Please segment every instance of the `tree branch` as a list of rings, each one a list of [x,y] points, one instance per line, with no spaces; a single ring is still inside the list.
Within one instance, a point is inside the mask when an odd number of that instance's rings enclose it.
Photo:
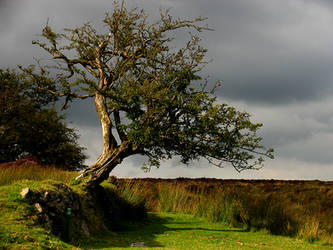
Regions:
[[[65,102],[63,104],[61,108],[61,110],[63,110],[67,108],[68,103],[71,99],[73,97],[81,99],[85,99],[89,97],[93,97],[96,95],[94,94],[89,94],[83,95],[79,95],[73,92],[67,92],[69,93],[61,94],[60,97],[62,96],[66,96]]]
[[[121,127],[121,123],[119,111],[118,110],[114,110],[113,114],[114,114],[115,123],[117,132],[122,142],[127,140],[127,135],[126,135]]]

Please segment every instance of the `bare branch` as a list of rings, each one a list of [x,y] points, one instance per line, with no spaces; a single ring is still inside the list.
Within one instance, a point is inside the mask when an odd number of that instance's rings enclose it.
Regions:
[[[61,110],[63,110],[67,108],[68,103],[72,98],[73,97],[81,99],[85,99],[89,97],[94,97],[95,95],[96,94],[92,94],[80,95],[73,92],[68,92],[59,96],[66,96],[65,102],[63,104],[61,108]]]

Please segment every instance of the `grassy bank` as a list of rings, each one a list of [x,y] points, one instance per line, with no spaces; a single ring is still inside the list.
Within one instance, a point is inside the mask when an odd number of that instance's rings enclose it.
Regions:
[[[212,222],[224,222],[230,225],[254,231],[265,230],[272,234],[290,236],[304,239],[309,242],[320,241],[326,244],[333,244],[333,182],[305,181],[262,181],[195,179],[176,179],[171,180],[141,179],[132,180],[111,178],[111,182],[116,185],[119,195],[133,199],[142,200],[151,211],[185,213],[205,218]]]
[[[140,204],[132,204],[116,195],[112,185],[105,183],[99,189],[94,192],[83,189],[79,186],[64,185],[64,183],[52,180],[37,181],[21,180],[9,185],[0,186],[0,249],[80,249],[80,246],[86,242],[90,242],[104,234],[112,234],[112,231],[125,229],[127,225],[136,222],[143,221],[146,217],[146,213],[144,207]],[[26,198],[22,197],[21,192],[29,187],[29,194]],[[68,208],[71,208],[71,214],[68,214]]]
[[[224,223],[213,223],[204,218],[200,218],[189,215],[168,213],[149,213],[147,218],[144,222],[126,223],[110,230],[106,227],[95,234],[67,243],[39,226],[36,213],[35,208],[24,201],[19,194],[23,187],[29,186],[33,190],[48,189],[52,189],[55,182],[51,181],[38,182],[32,181],[20,181],[13,184],[0,187],[0,249],[123,249],[127,248],[134,249],[131,244],[143,242],[147,248],[160,249],[238,249],[242,247],[250,248],[269,249],[330,249],[330,246],[323,246],[317,243],[309,243],[291,238],[278,236],[273,236],[268,234],[263,231],[255,232],[251,232],[238,228],[232,228]],[[90,223],[100,224],[101,227],[103,222],[92,216]],[[104,183],[104,188],[112,192],[112,189],[109,184]],[[125,210],[121,208],[124,215],[129,215],[132,211]],[[118,200],[114,203],[119,204]]]
[[[58,249],[75,249],[75,247],[65,243],[57,237],[38,225],[38,220],[37,215],[33,206],[23,201],[23,200],[19,194],[24,187],[29,186],[32,188],[39,188],[45,185],[36,182],[26,181],[22,181],[14,184],[0,187],[0,249]]]
[[[93,240],[95,236],[117,230],[132,221],[140,221],[144,219],[146,214],[144,207],[141,203],[131,203],[117,195],[112,184],[104,183],[98,190],[90,191],[79,185],[75,185],[75,181],[71,181],[79,173],[56,169],[51,167],[42,167],[31,163],[31,165],[17,166],[0,166],[0,249],[77,249],[85,242]],[[29,190],[26,196],[21,195],[22,190]],[[67,210],[71,209],[70,215]]]

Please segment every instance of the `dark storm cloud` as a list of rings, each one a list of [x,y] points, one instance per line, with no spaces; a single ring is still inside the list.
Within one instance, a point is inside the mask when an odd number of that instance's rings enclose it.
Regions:
[[[252,102],[273,104],[321,98],[332,93],[332,72],[330,68],[333,61],[333,51],[329,45],[333,43],[333,37],[331,33],[327,33],[328,26],[332,28],[331,12],[314,1],[283,1],[269,2],[262,0],[245,1],[243,0],[207,1],[190,0],[161,2],[157,1],[137,1],[129,2],[129,7],[138,6],[148,10],[149,15],[158,16],[158,7],[171,8],[171,13],[176,16],[193,17],[199,16],[208,17],[208,22],[215,31],[202,33],[202,44],[209,49],[208,59],[214,59],[205,71],[215,79],[222,79],[224,83],[218,94],[225,97]],[[101,21],[106,11],[110,10],[112,6],[112,1],[98,1],[98,3],[86,0],[58,1],[46,1],[38,0],[25,2],[16,0],[20,5],[13,5],[10,12],[16,17],[12,27],[0,25],[3,31],[0,45],[8,48],[0,53],[0,65],[30,64],[33,57],[47,57],[40,49],[31,45],[31,40],[36,39],[48,17],[52,27],[59,31],[66,27],[73,27],[90,21],[100,29],[102,25]]]
[[[221,12],[219,18],[213,17],[215,29],[215,34],[212,35],[214,44],[208,41],[208,47],[211,51],[210,55],[214,61],[210,66],[211,74],[216,77],[224,80],[223,86],[218,93],[222,96],[245,101],[272,104],[284,104],[295,101],[304,101],[323,98],[333,93],[332,84],[333,75],[331,69],[333,52],[332,48],[333,40],[331,29],[333,25],[331,11],[306,5],[298,1],[284,1],[282,5],[279,1],[269,3],[262,1],[251,1],[246,4],[242,1],[235,1],[225,6],[221,3]]]
[[[94,102],[92,98],[88,99],[82,100],[79,99],[73,101],[66,110],[62,111],[62,113],[66,114],[66,120],[70,122],[76,123],[76,125],[92,126],[99,127],[100,123],[98,117],[95,107]],[[63,101],[59,103],[62,105]]]
[[[1,8],[5,8],[3,7],[7,4],[8,0],[0,0],[0,8]],[[3,11],[0,9],[1,13]]]
[[[0,13],[2,13],[2,14],[9,10],[9,7],[10,9],[12,3],[16,1],[14,0],[0,0]]]
[[[333,34],[331,30],[333,26],[332,12],[323,2],[297,0],[287,1],[276,1],[256,0],[251,1],[237,0],[211,1],[188,0],[178,1],[172,0],[165,2],[164,7],[170,7],[173,14],[177,16],[192,17],[200,16],[208,17],[207,23],[215,30],[201,34],[203,45],[209,49],[208,58],[214,61],[207,66],[205,74],[209,74],[213,79],[223,80],[223,87],[217,92],[220,96],[249,102],[274,105],[300,101],[317,100],[327,97],[333,93],[332,82],[333,76],[331,68],[333,61]]]
[[[171,13],[177,16],[192,17],[201,16],[208,17],[208,22],[216,31],[202,33],[202,43],[209,49],[208,58],[214,61],[207,67],[206,72],[214,79],[224,79],[223,87],[219,90],[218,94],[224,97],[251,102],[274,104],[322,98],[332,93],[332,72],[330,68],[333,61],[333,51],[330,46],[333,42],[331,29],[332,25],[331,12],[325,7],[331,1],[312,1],[308,0],[278,1],[268,2],[264,0],[246,1],[242,0],[206,1],[193,0],[173,1],[163,1],[135,0],[127,3],[130,7],[137,6],[146,9],[149,15],[158,16],[158,7],[171,8]],[[111,9],[112,1],[105,0],[96,2],[86,0],[56,1],[34,0],[36,1],[2,0],[1,2],[9,14],[4,16],[11,17],[11,25],[0,24],[1,30],[0,44],[2,48],[0,55],[0,66],[33,63],[32,57],[47,57],[40,49],[31,45],[31,40],[36,39],[48,17],[52,27],[59,31],[66,27],[72,27],[90,21],[95,25],[100,27],[105,12]]]
[[[276,159],[284,158],[285,159],[296,159],[305,163],[309,163],[332,164],[333,159],[331,155],[331,150],[333,147],[332,139],[333,135],[333,97],[318,101],[291,103],[285,106],[279,106],[257,105],[232,102],[240,110],[245,110],[252,114],[252,121],[264,123],[260,133],[264,140],[264,145],[268,148],[274,147]]]
[[[224,82],[218,93],[219,95],[233,99],[238,99],[253,103],[271,104],[270,105],[276,104],[285,105],[291,102],[318,100],[328,97],[333,93],[332,83],[333,79],[333,71],[330,69],[333,62],[332,58],[317,58],[317,54],[305,58],[301,56],[294,61],[292,60],[286,62],[283,58],[273,59],[269,62],[257,62],[255,58],[250,62],[244,63],[240,62],[231,72],[221,70],[221,76]],[[267,69],[267,64],[271,64],[275,59],[281,62],[275,62],[271,67]],[[235,69],[240,69],[236,73]]]

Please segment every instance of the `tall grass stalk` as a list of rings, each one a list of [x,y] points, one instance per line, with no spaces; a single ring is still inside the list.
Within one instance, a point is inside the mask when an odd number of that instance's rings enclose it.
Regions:
[[[117,194],[122,198],[131,204],[136,205],[140,204],[140,203],[144,202],[144,193],[145,189],[143,187],[140,183],[132,183],[128,182],[123,185],[118,187],[116,190]]]
[[[318,221],[313,218],[307,218],[306,222],[303,224],[299,231],[299,236],[300,236],[309,242],[313,242],[319,239],[320,237],[320,228],[319,221]]]
[[[196,200],[192,199],[192,197],[185,192],[181,186],[177,186],[171,189],[172,188],[166,188],[162,186],[160,187],[159,188],[159,211],[164,212],[175,212],[190,213],[194,208],[195,203],[196,205]]]

